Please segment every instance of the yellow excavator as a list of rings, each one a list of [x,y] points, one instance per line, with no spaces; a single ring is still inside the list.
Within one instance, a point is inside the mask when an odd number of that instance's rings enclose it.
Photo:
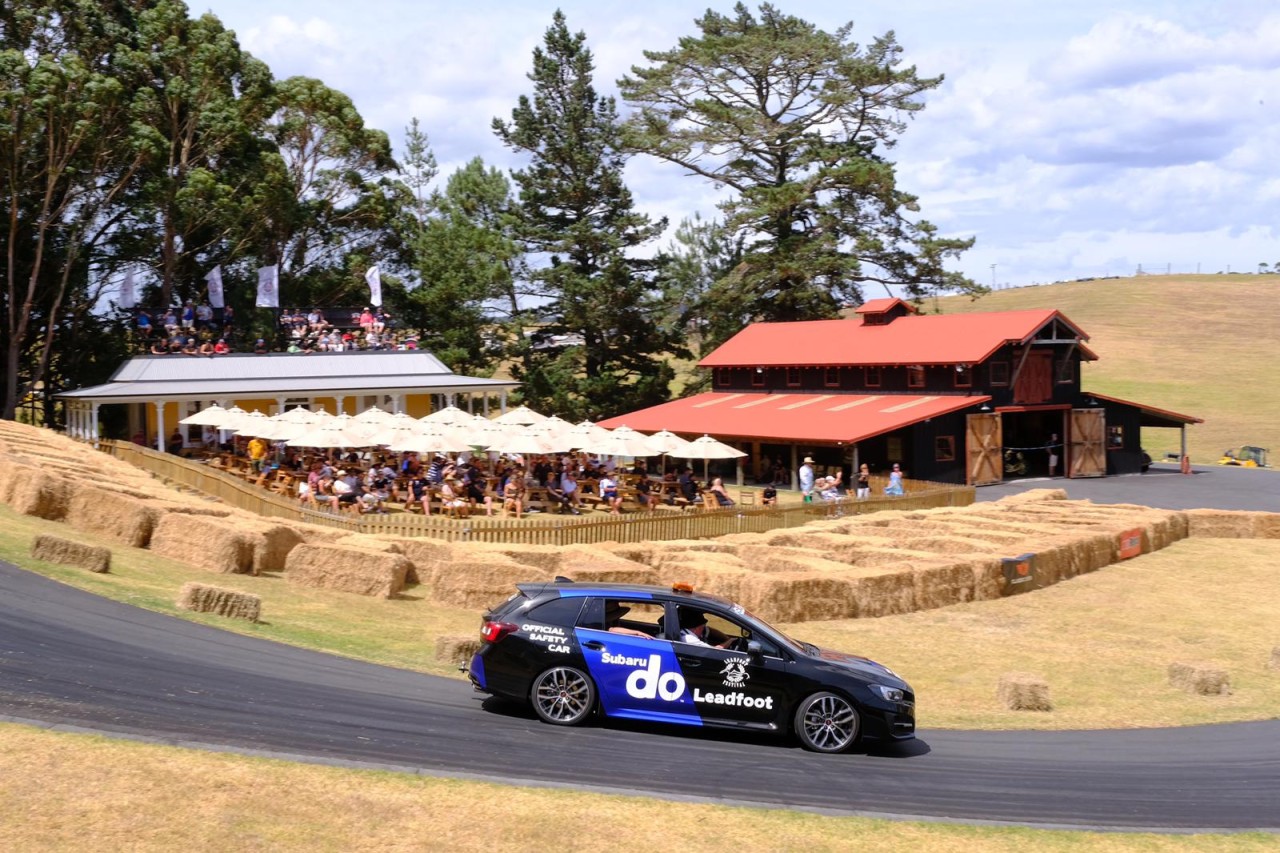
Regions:
[[[1268,449],[1254,446],[1242,446],[1225,450],[1218,464],[1245,467],[1268,467],[1267,459]]]

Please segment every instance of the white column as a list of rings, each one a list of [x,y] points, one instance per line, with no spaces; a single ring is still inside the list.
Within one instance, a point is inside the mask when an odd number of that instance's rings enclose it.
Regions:
[[[164,419],[164,405],[163,401],[156,401],[154,404],[156,411],[157,436],[156,441],[156,449],[161,452],[165,451],[165,446],[167,438],[167,432]]]
[[[97,448],[100,434],[99,425],[99,416],[100,404],[95,401],[91,403],[90,424],[91,440]]]
[[[285,412],[286,398],[284,397],[276,397],[277,407],[276,414],[281,414]]]

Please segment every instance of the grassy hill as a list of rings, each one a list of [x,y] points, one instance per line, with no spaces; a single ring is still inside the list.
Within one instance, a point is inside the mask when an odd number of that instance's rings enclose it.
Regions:
[[[1041,308],[1057,308],[1090,336],[1089,346],[1100,358],[1084,366],[1083,388],[1205,419],[1205,423],[1188,427],[1188,448],[1194,463],[1215,462],[1225,448],[1246,443],[1266,447],[1276,453],[1272,465],[1280,465],[1280,275],[1175,275],[1076,282],[997,291],[975,301],[953,296],[925,304],[927,312],[954,313]],[[1178,448],[1178,430],[1150,428],[1143,433],[1144,447],[1157,459]]]

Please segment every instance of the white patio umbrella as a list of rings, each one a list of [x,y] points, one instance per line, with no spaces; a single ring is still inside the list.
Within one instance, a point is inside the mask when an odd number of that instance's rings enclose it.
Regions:
[[[657,449],[661,454],[675,456],[679,458],[690,458],[681,456],[683,452],[688,449],[692,442],[664,429],[648,437],[650,445]]]
[[[584,444],[578,449],[600,455],[619,457],[644,457],[656,455],[660,452],[649,442],[649,437],[624,425],[610,431],[608,436]]]
[[[290,446],[320,448],[356,448],[369,446],[367,431],[353,421],[352,417],[344,414],[322,420],[310,429],[287,442]]]
[[[506,425],[508,424],[527,425],[537,423],[547,419],[547,417],[522,405],[503,414],[493,419],[494,422]]]
[[[427,427],[416,420],[406,415],[400,416],[389,416],[381,423],[374,425],[374,429],[368,433],[368,438],[371,444],[388,447],[411,438],[423,432]]]
[[[678,458],[691,459],[702,459],[704,463],[704,480],[708,475],[708,465],[710,459],[727,459],[743,457],[747,454],[712,438],[707,434],[691,442],[687,449],[675,454]]]
[[[239,436],[253,437],[258,436],[263,436],[263,431],[268,432],[276,425],[271,422],[271,418],[261,411],[250,411],[237,416],[232,420],[223,425],[222,429],[229,429]]]
[[[371,406],[353,417],[354,419],[362,423],[381,425],[387,422],[394,416],[390,413],[376,406]]]
[[[526,425],[513,424],[505,427],[495,424],[496,428],[490,430],[485,436],[485,445],[491,451],[520,455],[533,454],[552,454],[565,449],[563,442],[558,441],[546,430],[540,428],[542,424]]]
[[[395,443],[387,445],[388,449],[397,452],[413,452],[421,454],[460,452],[470,450],[475,437],[462,429],[445,424],[433,424],[425,425],[419,424],[418,428]]]
[[[602,440],[609,435],[610,431],[587,420],[585,420],[575,425],[565,433],[570,442],[570,449],[582,449],[583,445],[590,442]]]
[[[433,424],[437,423],[448,424],[465,424],[471,421],[472,415],[454,406],[450,405],[432,412],[424,417],[417,419],[422,423]]]
[[[218,426],[227,416],[228,410],[216,404],[213,404],[179,421],[179,424],[185,425]]]

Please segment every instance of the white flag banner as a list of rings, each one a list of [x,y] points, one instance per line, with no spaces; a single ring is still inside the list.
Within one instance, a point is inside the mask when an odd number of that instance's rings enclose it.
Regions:
[[[130,309],[134,308],[137,304],[137,300],[134,277],[134,273],[132,269],[128,269],[125,273],[120,296],[119,304],[121,308]]]
[[[205,277],[207,283],[208,297],[210,306],[217,309],[221,309],[225,307],[222,277],[220,265],[213,268]]]
[[[256,302],[256,307],[279,308],[278,277],[278,265],[272,265],[258,268],[258,286]]]
[[[370,302],[373,307],[381,307],[382,303],[382,293],[379,268],[375,265],[370,268],[366,273],[365,277],[370,289]]]

